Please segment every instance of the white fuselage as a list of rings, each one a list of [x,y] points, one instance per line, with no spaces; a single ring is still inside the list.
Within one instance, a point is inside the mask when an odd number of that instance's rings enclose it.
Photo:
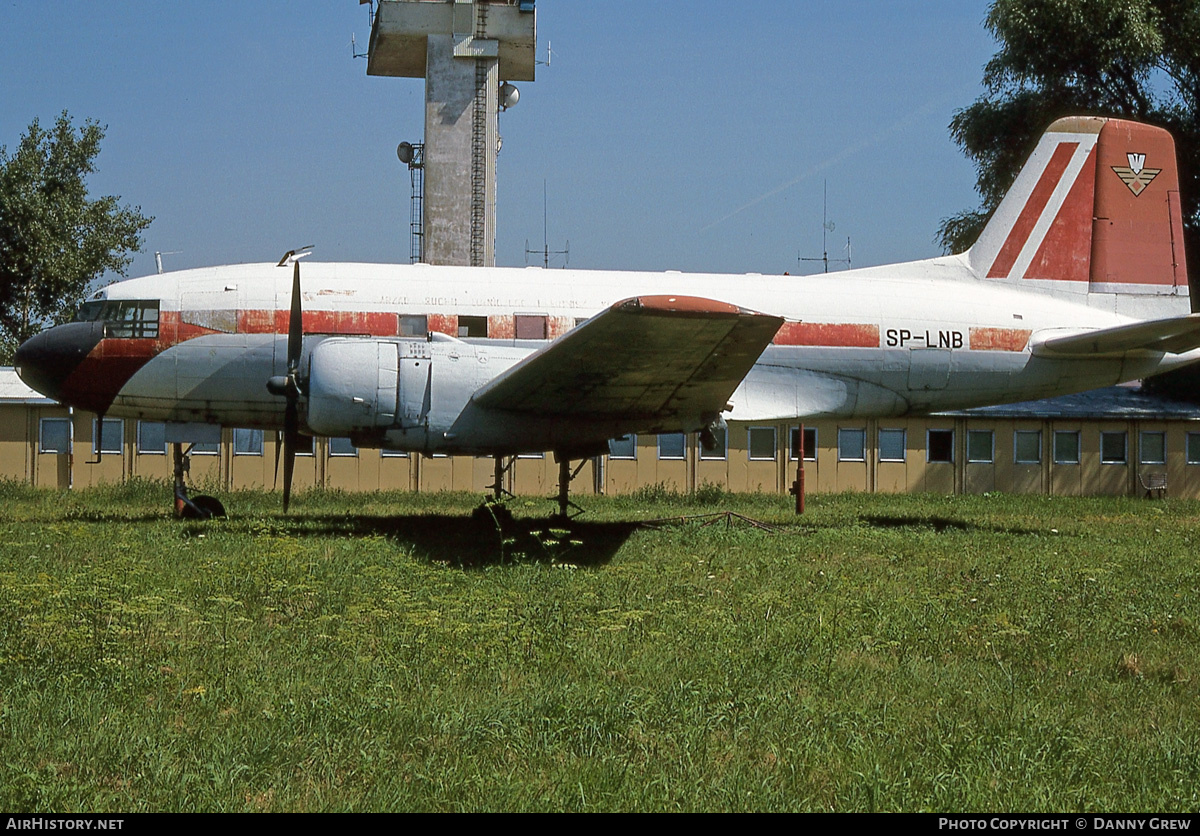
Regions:
[[[585,319],[620,300],[640,294],[684,294],[718,300],[787,319],[785,325],[734,394],[726,419],[754,421],[823,416],[885,417],[1027,400],[1110,385],[1199,360],[1200,352],[1172,355],[1145,352],[1120,359],[1069,360],[1035,356],[1030,347],[1042,336],[1113,327],[1132,320],[1088,305],[1084,294],[1075,302],[974,278],[961,257],[816,276],[731,275],[309,263],[302,264],[306,357],[325,334],[349,334],[397,342],[402,356],[434,359],[435,407],[451,419],[482,384]],[[281,425],[284,401],[266,391],[265,380],[286,373],[286,325],[292,270],[265,263],[185,271],[120,282],[100,291],[95,299],[158,299],[163,323],[162,346],[117,392],[108,414],[154,420],[275,428]],[[483,442],[391,436],[379,443],[422,450],[481,450]],[[449,332],[451,339],[403,338],[404,323],[422,321],[430,332]],[[543,328],[545,339],[516,339],[522,322]],[[487,338],[470,337],[486,322]]]

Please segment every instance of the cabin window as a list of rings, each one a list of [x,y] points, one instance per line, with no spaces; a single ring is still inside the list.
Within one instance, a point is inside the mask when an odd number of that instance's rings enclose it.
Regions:
[[[1080,464],[1080,435],[1078,431],[1054,431],[1054,463],[1059,464]]]
[[[1017,430],[1014,434],[1014,462],[1018,464],[1041,464],[1041,431]]]
[[[994,432],[990,430],[969,430],[967,434],[967,449],[968,463],[992,463],[994,459]]]
[[[613,459],[623,459],[632,460],[636,459],[636,443],[637,437],[633,434],[629,434],[609,441],[609,456]]]
[[[458,316],[458,336],[461,338],[486,338],[488,335],[488,321],[486,316]]]
[[[808,461],[815,461],[817,457],[818,430],[814,427],[804,427],[803,444],[804,459]],[[789,455],[793,461],[799,458],[800,427],[791,427],[790,432]]]
[[[952,463],[954,459],[954,431],[947,429],[928,429],[927,434],[927,462],[932,463]]]
[[[884,462],[904,462],[906,457],[906,431],[902,429],[879,429],[879,461]]]
[[[862,462],[866,460],[865,453],[865,445],[866,433],[865,429],[847,428],[838,428],[838,455],[839,461],[849,461]]]
[[[686,446],[686,436],[682,433],[671,433],[658,435],[658,458],[665,460],[680,460],[685,458]]]
[[[329,438],[328,447],[330,457],[356,457],[358,454],[358,449],[349,438],[339,437]]]
[[[1127,433],[1122,432],[1101,432],[1101,463],[1106,464],[1127,464]]]
[[[124,424],[122,419],[103,419],[102,423],[98,420],[93,420],[93,453],[112,454],[122,454]]]
[[[259,429],[234,428],[233,433],[234,454],[242,456],[261,456],[263,451],[263,431]]]
[[[159,300],[106,300],[85,303],[77,312],[74,320],[83,322],[100,321],[105,322],[105,336],[111,338],[157,338],[159,329]]]
[[[1140,434],[1140,445],[1139,458],[1141,464],[1166,464],[1166,437],[1164,432],[1150,431],[1145,431]]]
[[[41,418],[39,429],[39,452],[45,454],[60,454],[70,452],[70,418]]]
[[[424,315],[401,315],[399,318],[399,336],[404,337],[410,337],[425,338],[428,334],[428,317]]]
[[[777,439],[775,427],[751,427],[748,431],[749,460],[760,461],[775,461],[777,453]]]
[[[532,315],[516,314],[515,319],[515,339],[532,340],[544,340],[548,338],[548,315]]]
[[[166,425],[161,422],[155,422],[139,421],[137,429],[137,451],[139,455],[165,455],[167,446],[166,439]]]
[[[702,443],[699,446],[699,455],[701,460],[723,460],[727,458],[727,429],[724,427],[716,427],[711,429],[716,443],[712,450],[706,449]]]

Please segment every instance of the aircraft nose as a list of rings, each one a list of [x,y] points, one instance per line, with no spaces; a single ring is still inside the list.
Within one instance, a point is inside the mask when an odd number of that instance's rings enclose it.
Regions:
[[[60,401],[64,382],[103,338],[103,322],[79,322],[56,326],[38,334],[21,344],[16,353],[14,363],[18,375],[27,385],[50,398]]]

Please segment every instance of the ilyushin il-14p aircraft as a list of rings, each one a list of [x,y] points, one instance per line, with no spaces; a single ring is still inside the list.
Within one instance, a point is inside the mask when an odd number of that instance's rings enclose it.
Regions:
[[[283,434],[285,508],[297,443],[303,434],[350,438],[358,445],[422,453],[473,454],[501,458],[553,450],[560,466],[560,512],[566,514],[571,462],[606,452],[608,440],[631,433],[696,432],[707,445],[725,419],[765,421],[814,417],[888,417],[1043,398],[1137,379],[1200,360],[1200,314],[1190,314],[1174,142],[1163,129],[1123,120],[1073,116],[1051,124],[975,245],[965,254],[809,277],[304,263],[303,276],[294,252],[279,262],[189,270],[117,282],[95,293],[72,322],[48,329],[20,346],[15,363],[24,382],[56,401],[101,414],[166,422],[183,434],[199,425],[273,429]]]

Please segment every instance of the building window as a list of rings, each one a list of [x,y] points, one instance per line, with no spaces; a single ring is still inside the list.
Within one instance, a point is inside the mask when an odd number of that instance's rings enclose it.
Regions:
[[[804,430],[803,443],[804,460],[815,461],[817,457],[817,428],[805,426]],[[789,457],[793,460],[799,459],[800,427],[791,427],[790,432]]]
[[[328,440],[328,452],[331,457],[355,457],[359,454],[357,448],[349,438],[339,437],[335,437]]]
[[[1076,431],[1054,431],[1054,461],[1058,464],[1080,464],[1080,433]]]
[[[139,421],[137,427],[137,451],[139,455],[165,455],[167,446],[166,441],[166,425],[161,422],[155,422]]]
[[[1189,432],[1186,437],[1186,459],[1188,464],[1200,464],[1200,433],[1193,432]]]
[[[533,452],[531,453],[522,453],[517,455],[518,459],[545,459],[545,452]],[[483,456],[480,458],[491,458],[487,456]]]
[[[776,427],[750,427],[748,431],[748,448],[750,460],[759,461],[775,461],[777,454],[777,440]]]
[[[879,444],[878,449],[880,462],[904,462],[906,458],[906,429],[879,429]]]
[[[969,463],[992,463],[994,459],[994,432],[990,430],[967,430],[967,455]]]
[[[39,425],[39,452],[45,454],[61,454],[70,452],[70,418],[41,418]]]
[[[1141,464],[1166,464],[1166,436],[1164,432],[1154,431],[1145,431],[1140,434],[1139,459]]]
[[[927,434],[927,461],[931,463],[952,463],[954,459],[954,431],[945,429],[928,429]]]
[[[486,316],[460,316],[458,318],[458,337],[463,338],[475,337],[482,338],[487,337],[488,323]]]
[[[406,458],[410,455],[407,451],[390,449],[382,449],[380,452],[381,457],[388,458]]]
[[[1041,464],[1041,432],[1034,430],[1016,430],[1014,434],[1014,462],[1018,464]]]
[[[404,337],[410,337],[425,338],[428,334],[428,317],[424,315],[399,315],[399,336]]]
[[[93,421],[93,453],[118,455],[122,453],[123,445],[123,419],[103,419],[102,423],[98,419]],[[98,432],[97,425],[101,425]]]
[[[1101,462],[1105,464],[1127,464],[1127,433],[1123,432],[1101,432]]]
[[[839,461],[865,461],[865,429],[839,428],[838,433],[838,453]]]
[[[658,435],[658,458],[665,460],[680,460],[685,458],[686,446],[686,436],[682,433],[671,433]]]
[[[609,458],[616,459],[635,460],[636,456],[637,446],[636,441],[637,437],[633,434],[629,434],[609,441]]]
[[[234,455],[262,456],[263,446],[264,435],[262,429],[251,429],[235,428],[233,432]]]
[[[515,324],[515,339],[532,340],[544,340],[548,338],[548,315],[532,315],[518,314],[514,316]]]
[[[700,449],[699,455],[701,460],[723,460],[727,458],[727,429],[724,427],[715,427],[712,430],[716,443],[712,450],[707,450],[701,442]]]

